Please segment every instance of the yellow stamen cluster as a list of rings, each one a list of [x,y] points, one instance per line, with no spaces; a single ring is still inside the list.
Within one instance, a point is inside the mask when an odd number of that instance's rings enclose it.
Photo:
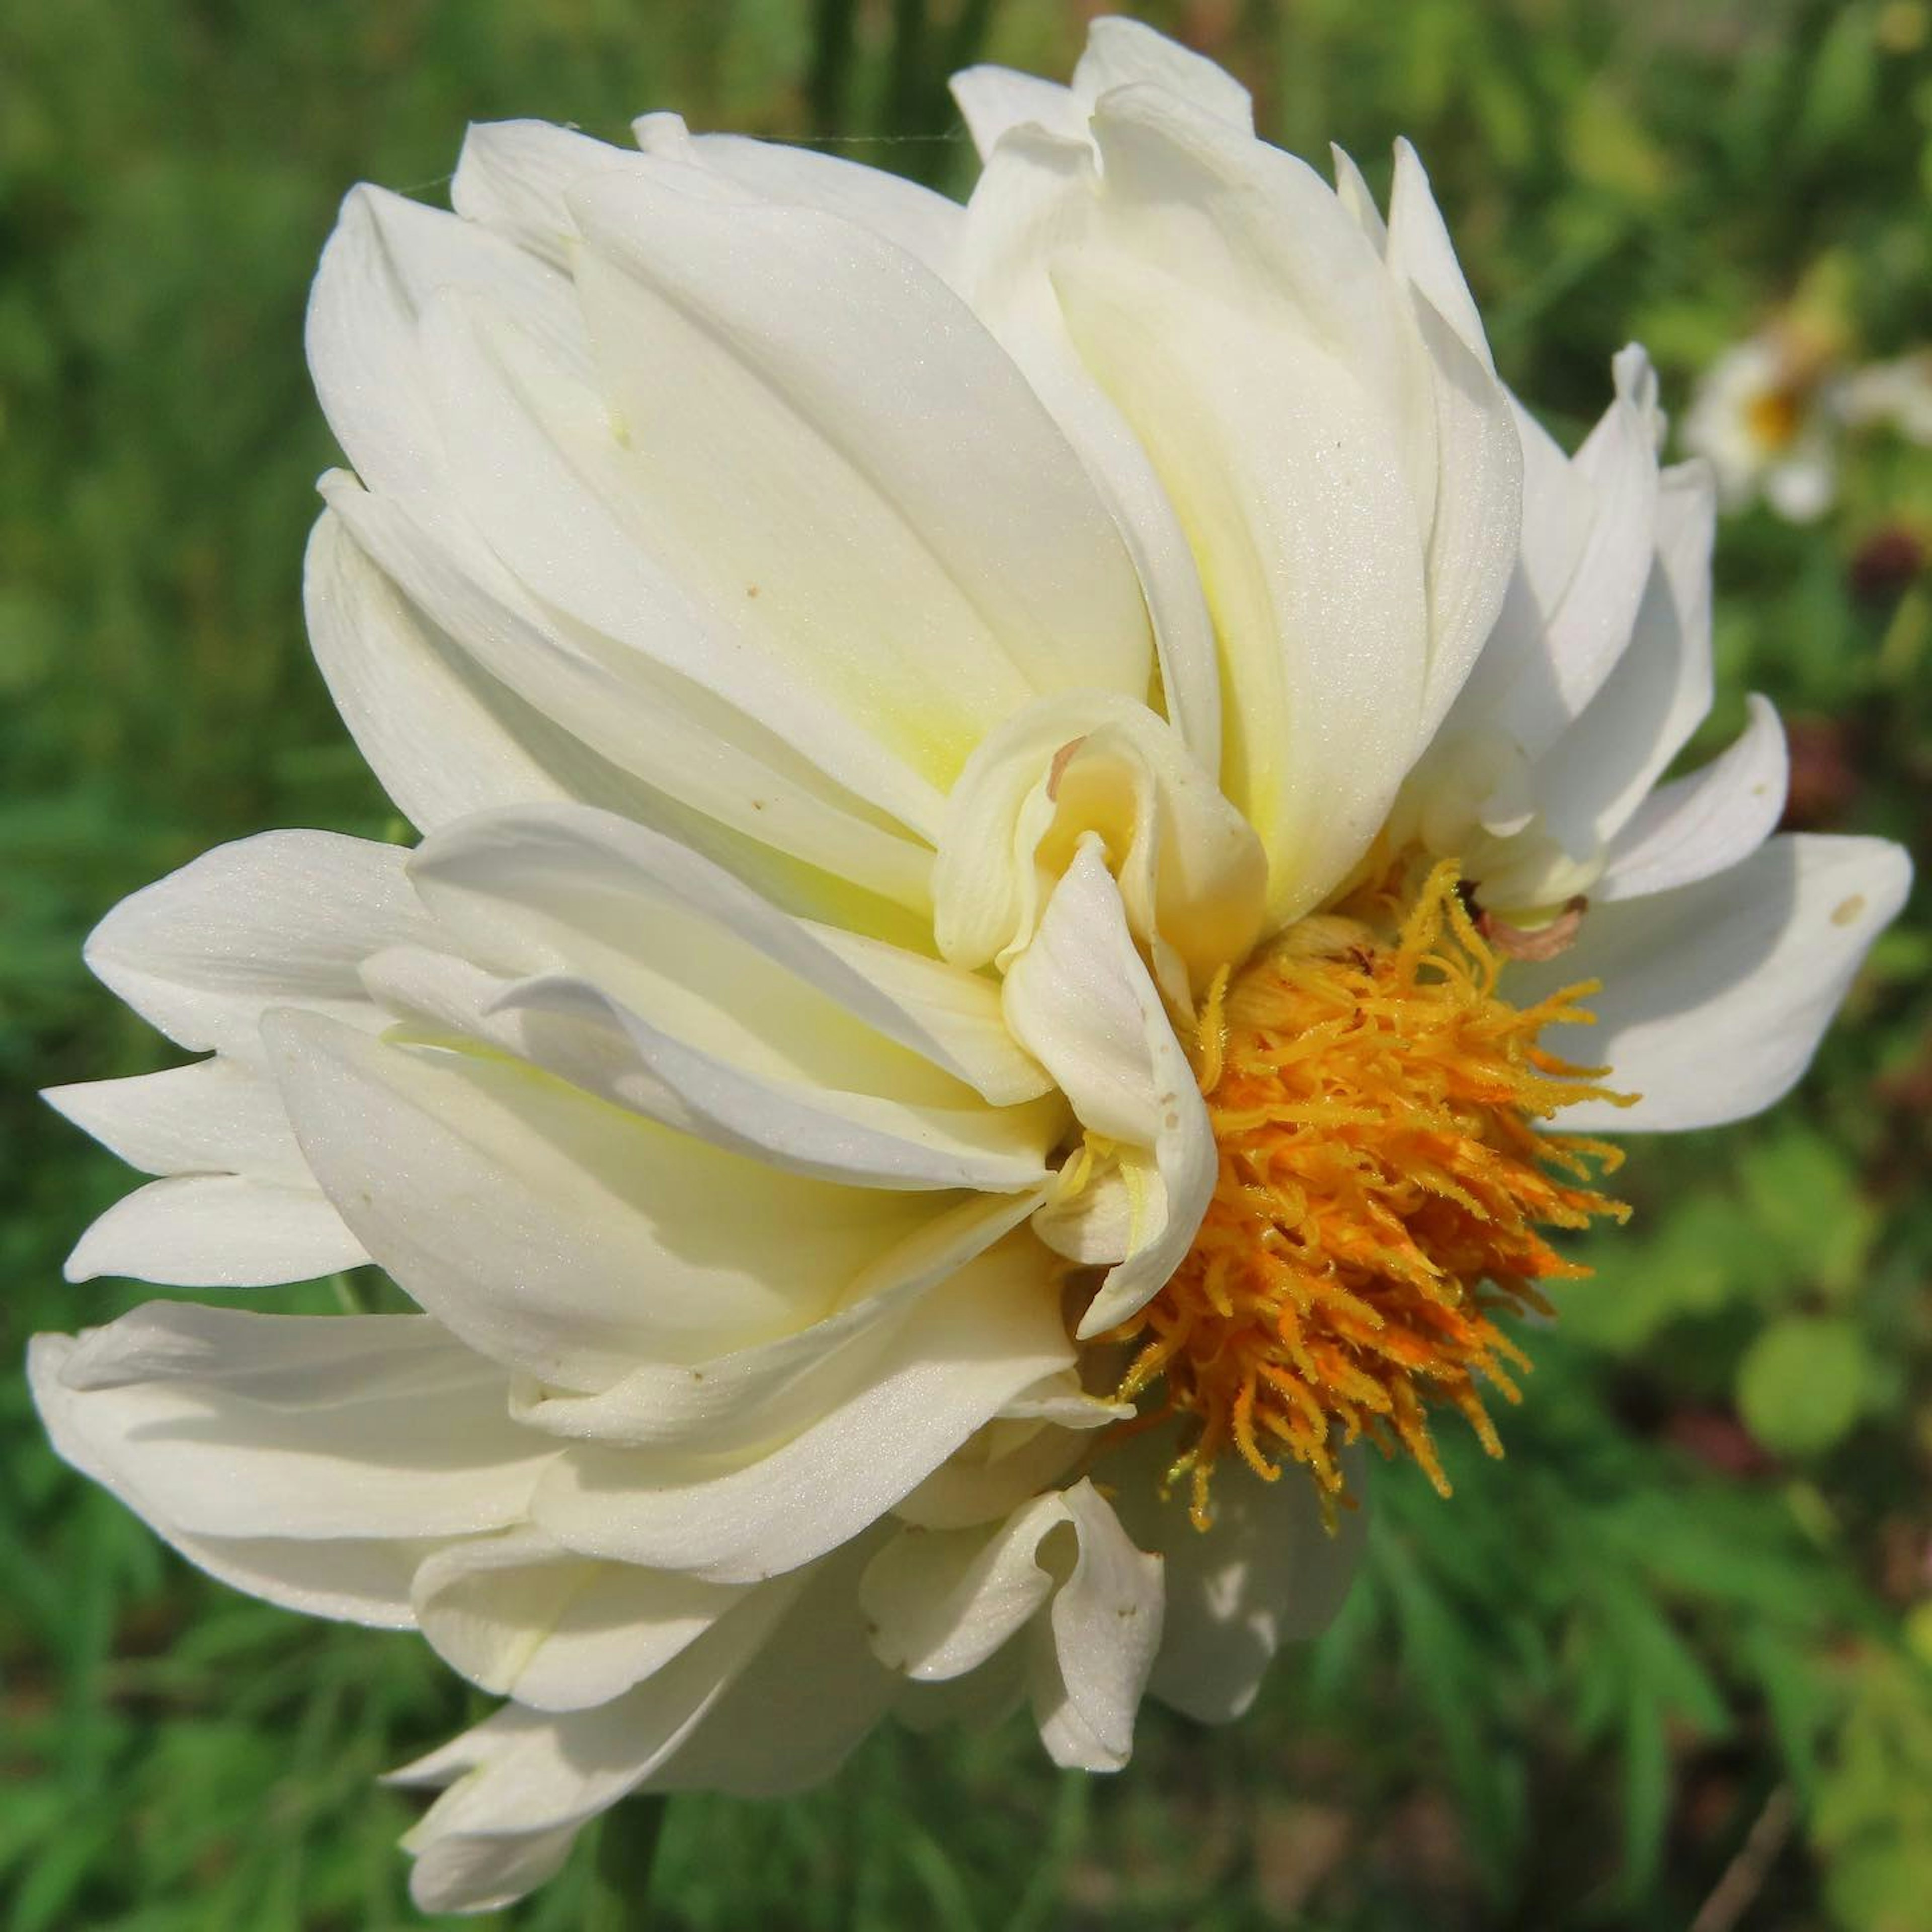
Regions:
[[[1577,1004],[1596,988],[1579,984],[1522,1010],[1497,995],[1501,961],[1476,928],[1450,862],[1431,872],[1403,915],[1387,893],[1363,894],[1342,915],[1306,920],[1214,990],[1202,1014],[1196,1065],[1220,1152],[1217,1188],[1188,1257],[1160,1294],[1112,1338],[1135,1349],[1120,1392],[1130,1399],[1162,1382],[1166,1400],[1147,1406],[1136,1428],[1180,1415],[1194,1426],[1170,1479],[1189,1480],[1196,1526],[1211,1521],[1211,1475],[1229,1450],[1264,1480],[1275,1480],[1288,1459],[1304,1464],[1332,1504],[1345,1491],[1338,1449],[1362,1436],[1412,1456],[1444,1496],[1450,1490],[1427,1425],[1428,1408],[1444,1403],[1462,1412],[1490,1454],[1502,1453],[1481,1385],[1520,1400],[1512,1371],[1528,1365],[1496,1316],[1548,1306],[1535,1283],[1589,1272],[1552,1250],[1540,1229],[1577,1228],[1628,1210],[1587,1185],[1621,1157],[1604,1142],[1540,1132],[1532,1124],[1583,1098],[1617,1098],[1535,1043],[1544,1027],[1589,1019]]]

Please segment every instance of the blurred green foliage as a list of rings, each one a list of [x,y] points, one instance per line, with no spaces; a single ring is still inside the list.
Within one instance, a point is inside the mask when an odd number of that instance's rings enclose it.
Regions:
[[[1932,945],[1923,899],[1881,948],[1802,1095],[1753,1129],[1640,1150],[1626,1172],[1636,1227],[1592,1246],[1598,1279],[1566,1292],[1501,1466],[1450,1442],[1451,1504],[1400,1468],[1377,1483],[1370,1574],[1328,1640],[1282,1666],[1245,1724],[1213,1734],[1149,1713],[1135,1766],[1111,1782],[1056,1777],[1022,1727],[949,1742],[882,1735],[826,1792],[783,1805],[681,1800],[668,1830],[655,1924],[688,1928],[1252,1928],[1915,1932],[1932,1911]],[[116,898],[218,840],[286,823],[382,835],[394,820],[333,718],[301,640],[296,577],[313,478],[331,458],[300,356],[304,284],[342,190],[360,176],[435,198],[466,119],[542,114],[619,139],[633,112],[673,105],[698,123],[813,140],[961,190],[971,170],[942,92],[946,70],[980,56],[1064,74],[1082,35],[1077,8],[1020,0],[15,0],[0,18],[0,1174],[8,1360],[34,1329],[104,1321],[148,1292],[58,1282],[64,1249],[126,1177],[33,1100],[31,1087],[158,1064],[158,1043],[82,974],[80,939]],[[1508,376],[1571,435],[1602,406],[1612,350],[1646,339],[1680,409],[1696,370],[1799,290],[1826,292],[1854,354],[1890,354],[1932,339],[1932,6],[1925,0],[1199,0],[1146,10],[1251,82],[1264,130],[1313,157],[1336,139],[1384,180],[1389,141],[1407,132],[1428,158]],[[303,1624],[205,1582],[47,1454],[14,1377],[0,1383],[0,1924],[9,1932],[371,1932],[411,1922],[394,1841],[410,1808],[370,1780],[464,1719],[465,1694],[412,1640]],[[1932,457],[1872,436],[1850,448],[1837,512],[1802,532],[1753,514],[1720,540],[1718,706],[1702,750],[1736,728],[1745,688],[1768,691],[1792,723],[1795,824],[1882,831],[1923,848],[1932,788]],[[532,1932],[577,1923],[581,1874],[570,1874],[514,1918]],[[320,1288],[277,1293],[269,1306],[326,1308]]]

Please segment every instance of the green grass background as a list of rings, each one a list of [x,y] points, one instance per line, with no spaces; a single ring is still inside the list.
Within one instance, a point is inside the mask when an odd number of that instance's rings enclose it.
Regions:
[[[8,1932],[370,1932],[413,1921],[394,1842],[412,1805],[370,1781],[466,1718],[466,1694],[412,1639],[305,1624],[208,1583],[50,1456],[13,1369],[29,1332],[104,1321],[152,1291],[58,1280],[65,1249],[130,1177],[34,1100],[36,1086],[160,1064],[158,1042],[82,974],[80,940],[118,897],[218,841],[282,824],[384,835],[394,820],[333,718],[300,634],[298,559],[330,445],[308,389],[298,336],[305,285],[340,192],[360,177],[436,200],[467,119],[539,114],[619,139],[634,112],[674,106],[698,124],[814,140],[958,190],[970,166],[940,85],[949,67],[986,55],[1064,75],[1082,22],[1061,0],[10,0],[0,20],[0,1926]],[[1932,1916],[1932,1028],[1924,896],[1874,959],[1802,1096],[1749,1130],[1640,1152],[1629,1171],[1636,1228],[1600,1246],[1598,1279],[1570,1292],[1498,1466],[1452,1444],[1452,1504],[1400,1468],[1378,1481],[1370,1574],[1330,1637],[1281,1666],[1244,1725],[1210,1733],[1149,1712],[1133,1767],[1108,1781],[1057,1776],[1022,1725],[975,1738],[878,1738],[822,1793],[769,1807],[681,1799],[669,1822],[651,1924],[668,1928],[1133,1928],[1922,1932]],[[1264,130],[1311,156],[1339,139],[1382,182],[1395,134],[1422,146],[1509,378],[1570,436],[1601,406],[1614,348],[1646,339],[1680,410],[1696,369],[1798,290],[1873,354],[1932,339],[1932,11],[1922,0],[1202,0],[1144,11],[1221,58],[1255,88]],[[1932,458],[1873,436],[1851,448],[1838,509],[1804,532],[1747,515],[1720,536],[1718,744],[1760,688],[1794,721],[1799,824],[1924,840],[1932,786]],[[579,1922],[580,1872],[497,1923],[556,1930]],[[327,1287],[271,1292],[260,1306],[326,1308]]]

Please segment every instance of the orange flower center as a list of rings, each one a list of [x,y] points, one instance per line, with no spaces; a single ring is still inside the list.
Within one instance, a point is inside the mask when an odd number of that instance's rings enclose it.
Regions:
[[[1582,983],[1520,1010],[1497,994],[1501,962],[1471,919],[1451,861],[1431,872],[1406,912],[1385,887],[1358,893],[1340,915],[1306,920],[1215,987],[1202,1016],[1196,1064],[1220,1151],[1217,1188],[1188,1256],[1158,1295],[1109,1339],[1133,1348],[1120,1393],[1133,1399],[1161,1382],[1166,1396],[1127,1426],[1136,1431],[1178,1416],[1188,1426],[1170,1481],[1188,1480],[1196,1527],[1211,1522],[1211,1478],[1230,1452],[1270,1482],[1290,1460],[1306,1467],[1330,1504],[1347,1498],[1338,1450],[1360,1437],[1414,1456],[1442,1495],[1450,1493],[1429,1427],[1428,1411],[1445,1403],[1462,1412],[1491,1455],[1502,1454],[1484,1394],[1520,1400],[1514,1373],[1528,1364],[1498,1318],[1550,1306],[1536,1284],[1590,1272],[1552,1249],[1544,1232],[1629,1213],[1588,1184],[1622,1157],[1604,1142],[1540,1132],[1535,1124],[1585,1098],[1624,1100],[1536,1044],[1546,1025],[1589,1022],[1578,1002],[1597,988]]]
[[[1761,448],[1773,454],[1781,453],[1796,441],[1802,422],[1802,401],[1798,392],[1792,388],[1782,386],[1762,392],[1750,398],[1745,412],[1749,432]]]

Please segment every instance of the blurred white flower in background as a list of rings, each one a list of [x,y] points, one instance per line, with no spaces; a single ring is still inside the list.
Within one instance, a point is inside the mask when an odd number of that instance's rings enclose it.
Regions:
[[[1773,326],[1727,350],[1714,360],[1700,379],[1681,428],[1684,448],[1711,464],[1725,508],[1739,510],[1762,499],[1778,516],[1794,524],[1814,523],[1829,510],[1837,494],[1841,422],[1835,344],[1796,326]]]
[[[1855,428],[1886,429],[1916,445],[1932,447],[1932,350],[1923,350],[1856,370],[1846,380],[1840,396],[1840,410],[1846,422]]]
[[[1144,1694],[1212,1720],[1245,1709],[1274,1649],[1333,1614],[1358,1544],[1360,1439],[1407,1451],[1445,1489],[1428,1417],[1448,1405],[1495,1444],[1484,1388],[1515,1394],[1508,1316],[1572,1268],[1545,1235],[1610,1214],[1599,1132],[1735,1119],[1789,1088],[1906,883],[1903,854],[1874,839],[1774,838],[1785,766],[1771,707],[1704,770],[1658,784],[1709,706],[1710,472],[1659,466],[1654,378],[1628,350],[1604,420],[1570,459],[1507,395],[1418,162],[1400,148],[1386,222],[1346,157],[1335,188],[1256,138],[1238,85],[1143,26],[1100,21],[1070,88],[986,68],[956,84],[986,170],[967,207],[855,164],[644,118],[634,153],[532,122],[473,130],[443,214],[368,188],[350,195],[315,285],[309,352],[321,399],[355,472],[328,477],[307,580],[314,647],[345,720],[422,844],[276,832],[215,851],[112,913],[88,953],[109,986],[202,1061],[52,1097],[154,1180],[87,1232],[70,1271],[244,1288],[376,1262],[421,1313],[311,1318],[166,1302],[33,1349],[34,1390],[57,1447],[215,1575],[313,1614],[416,1629],[503,1708],[404,1775],[444,1789],[410,1840],[425,1909],[483,1910],[542,1881],[585,1820],[632,1790],[788,1790],[826,1774],[886,1712],[921,1724],[1028,1704],[1058,1763],[1123,1765]]]

